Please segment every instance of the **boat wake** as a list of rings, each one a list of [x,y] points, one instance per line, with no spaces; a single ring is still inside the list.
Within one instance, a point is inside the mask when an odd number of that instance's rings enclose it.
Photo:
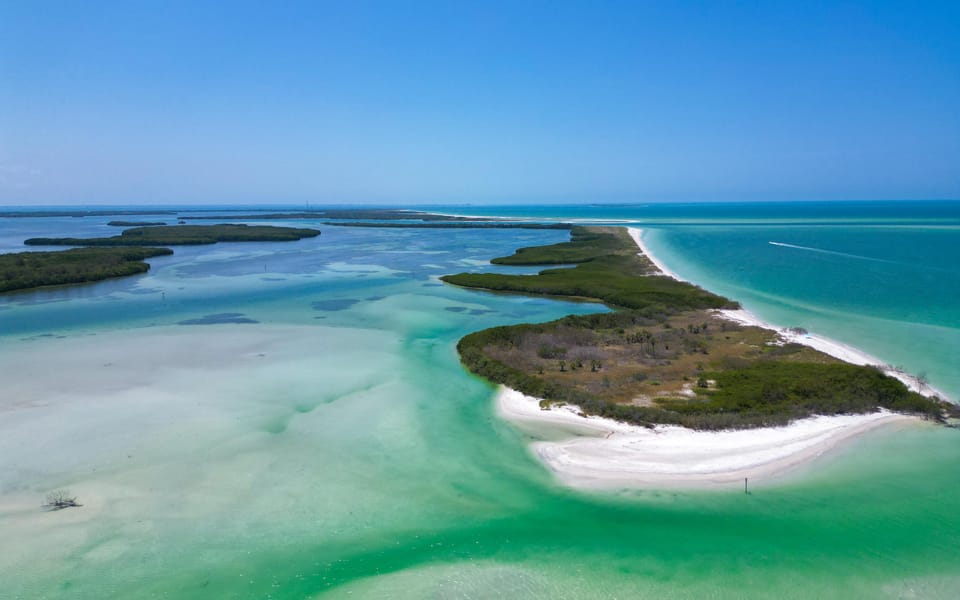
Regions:
[[[777,246],[801,250],[856,259],[892,264],[903,264],[896,261],[853,254],[829,250],[786,243],[774,241],[767,242],[772,245]]]

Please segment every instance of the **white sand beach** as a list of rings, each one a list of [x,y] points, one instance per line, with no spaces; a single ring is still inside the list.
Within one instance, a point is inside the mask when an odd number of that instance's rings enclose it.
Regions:
[[[643,230],[638,228],[628,227],[627,231],[638,247],[643,255],[648,259],[660,270],[662,274],[680,281],[687,281],[668,268],[651,253],[643,240]]]
[[[931,396],[938,396],[944,399],[950,398],[940,390],[928,385],[920,389],[915,378],[909,374],[886,367],[884,361],[858,349],[814,333],[800,333],[767,322],[748,310],[739,309],[737,310],[717,310],[717,314],[742,325],[755,326],[776,331],[784,341],[802,344],[849,363],[860,365],[874,365],[883,366],[885,373],[902,381],[909,389]],[[643,254],[665,275],[681,281],[687,281],[668,268],[651,253],[643,241],[643,230],[638,228],[628,228],[628,232]]]
[[[818,416],[797,421],[789,426],[712,432],[696,431],[676,426],[660,426],[650,429],[599,417],[585,416],[575,405],[541,408],[540,400],[503,387],[496,397],[497,411],[503,417],[545,441],[534,442],[530,449],[565,483],[575,487],[598,488],[743,485],[744,478],[769,480],[808,463],[844,442],[869,430],[894,424],[916,424],[919,419],[884,411],[860,415]],[[747,310],[718,310],[723,316],[737,323],[776,330],[786,341],[802,343],[842,360],[856,364],[881,364],[879,360],[858,350],[818,335],[800,334],[770,325]],[[664,275],[683,280],[658,260],[644,245],[642,229],[628,228],[630,235],[644,254]],[[915,389],[916,383],[905,373],[888,372]],[[926,387],[925,393],[936,393]]]
[[[851,438],[881,426],[919,423],[918,419],[884,411],[864,415],[820,416],[798,421],[784,427],[706,432],[675,426],[658,426],[651,429],[593,416],[583,416],[576,406],[541,408],[539,399],[502,387],[496,398],[497,414],[536,436],[550,437],[565,433],[565,439],[533,442],[531,449],[564,484],[581,488],[692,487],[743,486],[744,477],[756,482],[766,482],[813,460]]]

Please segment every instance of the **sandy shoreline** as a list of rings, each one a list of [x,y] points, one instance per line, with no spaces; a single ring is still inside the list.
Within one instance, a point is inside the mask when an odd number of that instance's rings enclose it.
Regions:
[[[660,426],[650,429],[595,416],[583,416],[575,406],[541,408],[539,400],[502,386],[495,399],[498,414],[536,436],[565,435],[563,440],[533,442],[530,449],[566,484],[578,488],[688,487],[742,486],[744,478],[763,481],[778,477],[795,468],[811,461],[844,442],[873,429],[893,424],[917,423],[918,419],[885,411],[861,415],[821,416],[804,419],[783,427],[711,432],[697,431],[677,426]]]
[[[748,310],[740,309],[738,310],[718,310],[717,313],[732,321],[744,325],[761,327],[775,331],[786,341],[802,344],[851,364],[884,366],[884,361],[858,349],[820,335],[809,333],[797,333],[767,322]],[[686,281],[668,268],[653,255],[643,241],[643,230],[638,228],[628,228],[628,232],[643,254],[665,275],[681,281]],[[925,386],[922,390],[918,388],[916,381],[910,374],[884,368],[885,373],[903,382],[909,389],[929,395],[935,395],[945,399],[950,399],[943,392],[930,386]]]
[[[788,426],[712,432],[696,431],[676,426],[660,426],[650,429],[593,416],[584,416],[576,406],[541,408],[539,400],[503,386],[496,397],[497,414],[542,439],[531,444],[531,450],[564,484],[584,488],[657,487],[743,485],[744,478],[768,480],[808,463],[839,445],[875,428],[894,424],[917,423],[919,419],[885,411],[859,415],[817,416],[796,421]],[[856,349],[818,335],[796,333],[771,325],[748,311],[742,309],[716,311],[721,315],[740,324],[762,327],[776,331],[786,340],[803,344],[852,364],[881,364],[880,360]],[[628,228],[628,232],[640,250],[664,275],[684,281],[654,256],[643,241],[643,229]],[[917,386],[908,375],[887,370],[888,374],[896,377],[915,390]],[[925,393],[938,393],[927,387]]]
[[[638,247],[643,255],[660,270],[662,274],[680,281],[687,281],[669,269],[650,252],[643,240],[643,230],[638,228],[628,227],[627,230],[630,236]]]

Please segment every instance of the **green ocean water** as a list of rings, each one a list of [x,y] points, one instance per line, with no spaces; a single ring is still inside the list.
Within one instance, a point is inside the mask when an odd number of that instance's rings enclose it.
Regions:
[[[527,450],[528,438],[493,414],[492,387],[461,370],[453,347],[462,334],[498,324],[543,320],[603,307],[467,291],[437,284],[436,275],[468,269],[496,269],[485,261],[520,246],[560,241],[564,232],[522,231],[368,230],[326,227],[321,237],[292,244],[233,244],[178,250],[173,257],[155,259],[149,275],[77,288],[13,295],[0,299],[0,369],[7,392],[0,408],[0,598],[883,598],[954,598],[960,586],[960,436],[957,431],[923,424],[890,427],[864,437],[782,480],[754,482],[752,494],[725,490],[581,493],[561,487]],[[937,274],[940,287],[908,310],[906,287],[888,279],[938,255],[956,253],[947,229],[897,227],[892,239],[888,229],[833,231],[820,226],[693,224],[682,214],[656,226],[634,208],[633,217],[580,209],[582,219],[632,219],[651,229],[650,245],[670,267],[704,285],[735,297],[763,316],[825,329],[839,339],[868,330],[856,318],[887,322],[863,348],[890,361],[929,371],[932,383],[951,394],[958,391],[949,351],[957,332],[954,270]],[[67,486],[89,504],[75,512],[41,513],[36,508],[47,490]],[[50,231],[43,218],[3,226],[1,241]],[[917,354],[901,332],[927,332],[947,350]],[[771,241],[890,261],[886,263],[771,245]],[[872,277],[885,284],[885,292],[852,304]],[[878,271],[854,278],[845,261],[869,262]],[[104,225],[85,219],[58,225],[93,232]],[[536,217],[562,216],[571,209],[539,209]],[[736,270],[753,255],[760,271]],[[914,258],[888,252],[893,248],[917,253]],[[948,216],[923,217],[947,226]]]

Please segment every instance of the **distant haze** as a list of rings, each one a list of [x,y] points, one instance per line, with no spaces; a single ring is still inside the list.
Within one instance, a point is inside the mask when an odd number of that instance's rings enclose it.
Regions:
[[[960,198],[960,2],[625,3],[559,2],[220,2],[50,3],[0,2],[0,204],[373,203],[377,204],[762,200],[911,199]]]

